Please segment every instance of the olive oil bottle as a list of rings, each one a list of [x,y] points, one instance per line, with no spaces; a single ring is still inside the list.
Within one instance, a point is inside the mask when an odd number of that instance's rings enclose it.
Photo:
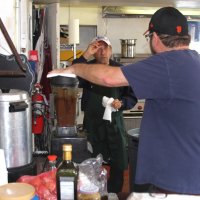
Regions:
[[[76,200],[77,198],[77,187],[78,173],[78,169],[74,164],[72,161],[72,145],[70,144],[64,144],[62,148],[63,148],[63,159],[59,166],[58,165],[56,176],[57,197],[58,200]]]

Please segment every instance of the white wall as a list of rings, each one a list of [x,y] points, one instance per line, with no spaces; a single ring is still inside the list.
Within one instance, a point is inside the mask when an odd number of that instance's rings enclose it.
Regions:
[[[121,48],[120,39],[137,39],[136,48],[136,53],[141,54],[145,54],[150,53],[149,45],[145,38],[144,39],[143,33],[147,30],[148,24],[150,19],[146,18],[102,18],[101,6],[100,8],[96,7],[87,8],[71,7],[72,8],[64,7],[60,7],[60,24],[68,24],[69,17],[72,18],[78,18],[80,21],[80,25],[97,25],[97,34],[100,35],[105,35],[109,37],[111,41],[113,48],[113,53],[121,53]]]
[[[110,38],[113,48],[113,53],[121,53],[121,46],[120,39],[137,39],[136,44],[136,54],[143,54],[150,53],[149,44],[146,40],[143,34],[147,29],[149,21],[149,19],[147,18],[103,18],[99,17],[98,23],[98,34],[105,35],[106,35]]]
[[[28,50],[30,50],[32,46],[31,29],[30,31],[31,26],[32,14],[32,1],[30,0],[7,0],[9,1],[0,0],[0,5],[4,5],[0,7],[0,16],[7,31],[14,45],[18,52],[18,53],[22,53],[26,55],[28,54]],[[1,31],[0,32],[0,53],[5,54],[3,55],[8,55],[12,54],[10,48]]]
[[[59,20],[60,18],[60,24],[63,25],[67,24],[69,23],[69,19],[79,19],[79,23],[82,25],[96,25],[98,20],[99,10],[97,7],[89,7],[91,8],[81,7],[82,8],[78,7],[60,7],[59,16],[60,14]]]
[[[0,6],[0,16],[3,23],[10,37],[12,36],[12,40],[15,45],[16,45],[18,41],[17,40],[17,26],[14,24],[16,24],[18,20],[17,21],[17,16],[15,6],[15,2],[14,0],[10,1],[6,1],[6,3],[4,0],[0,0],[0,5],[4,5],[5,6]],[[12,54],[12,53],[1,31],[0,32],[0,53],[7,55]]]

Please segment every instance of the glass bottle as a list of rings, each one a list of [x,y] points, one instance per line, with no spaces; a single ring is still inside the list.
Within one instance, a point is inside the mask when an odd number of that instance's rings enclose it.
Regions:
[[[56,168],[56,162],[57,156],[55,155],[49,155],[47,156],[48,160],[47,171],[55,170]]]
[[[43,168],[43,172],[51,171],[52,170],[56,169],[57,156],[55,155],[48,155],[44,165]]]
[[[77,200],[77,187],[78,173],[78,169],[74,164],[72,161],[72,145],[70,144],[64,144],[63,147],[63,159],[59,166],[58,165],[56,176],[57,195],[57,199],[60,200]]]

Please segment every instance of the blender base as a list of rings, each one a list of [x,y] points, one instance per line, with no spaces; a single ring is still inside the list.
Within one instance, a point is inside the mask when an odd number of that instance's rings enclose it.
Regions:
[[[63,144],[72,144],[72,160],[76,163],[80,163],[85,160],[89,158],[91,158],[91,154],[87,149],[87,138],[85,137],[76,136],[72,137],[56,137],[54,136],[51,141],[51,154],[54,154],[58,156],[58,161],[59,163],[62,159],[63,154],[62,147]]]

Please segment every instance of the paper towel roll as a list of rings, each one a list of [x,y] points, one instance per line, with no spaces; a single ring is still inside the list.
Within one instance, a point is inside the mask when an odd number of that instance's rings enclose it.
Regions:
[[[72,19],[71,21],[70,19],[69,26],[69,44],[79,44],[79,19]]]

